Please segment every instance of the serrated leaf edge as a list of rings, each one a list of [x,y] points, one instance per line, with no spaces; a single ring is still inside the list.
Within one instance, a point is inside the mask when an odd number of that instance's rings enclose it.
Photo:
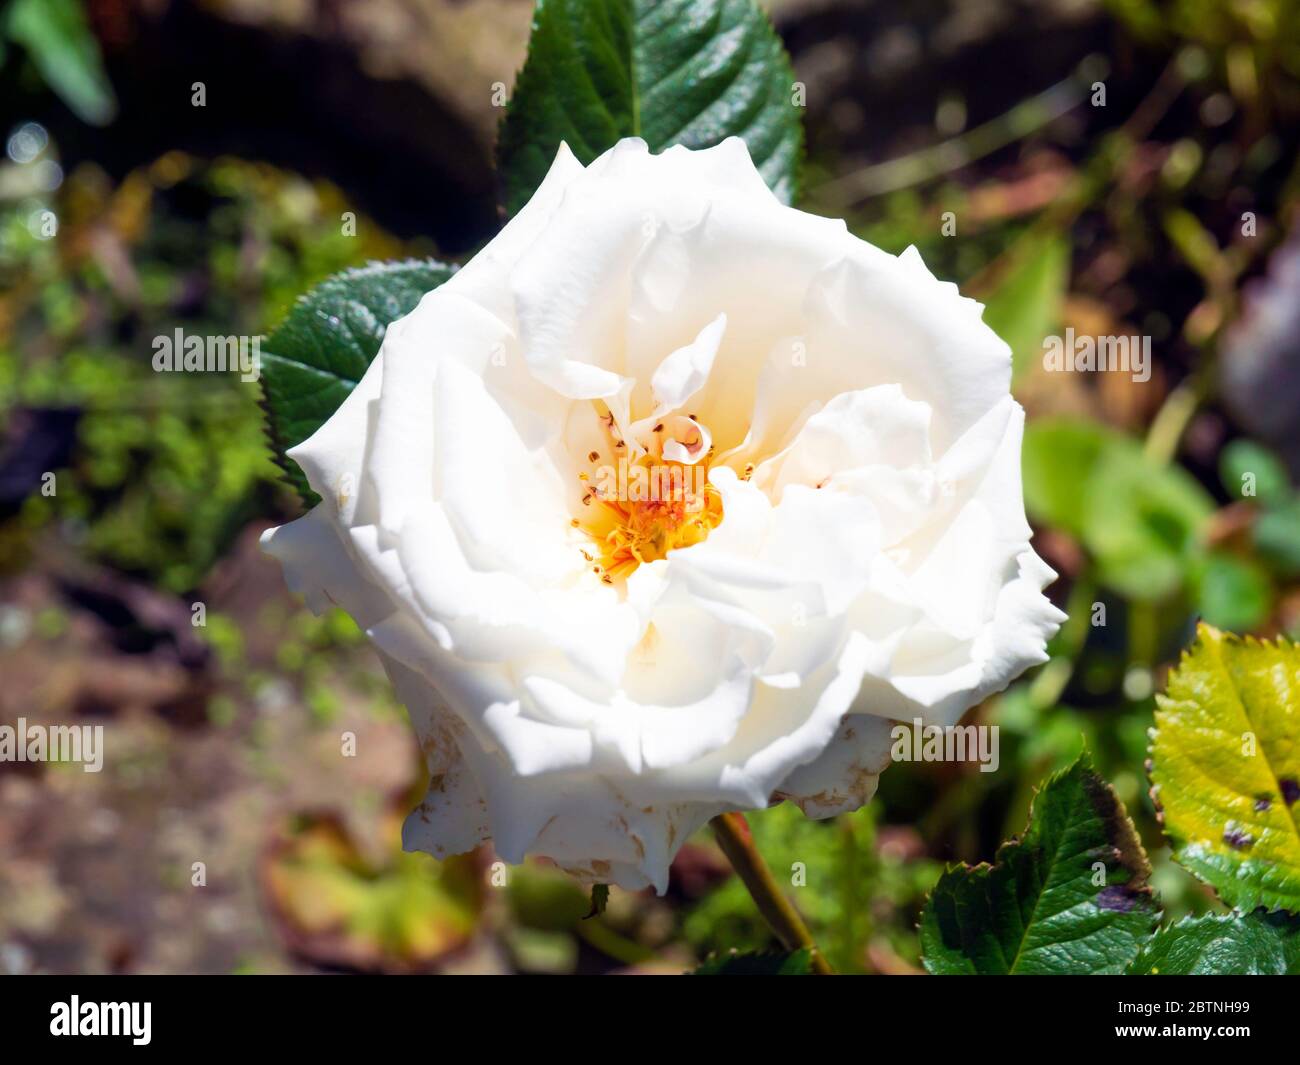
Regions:
[[[920,932],[925,910],[938,886],[948,875],[959,872],[973,876],[986,877],[1012,853],[1013,849],[1023,846],[1024,837],[1033,825],[1035,809],[1039,798],[1047,788],[1078,768],[1089,774],[1107,790],[1117,806],[1119,824],[1127,829],[1128,844],[1136,850],[1136,857],[1145,870],[1135,890],[1158,902],[1149,881],[1152,872],[1149,859],[1125,806],[1110,784],[1097,774],[1088,752],[1084,750],[1074,762],[1052,774],[1034,789],[1029,808],[1025,829],[1001,843],[996,850],[993,862],[981,862],[974,865],[963,862],[945,864],[944,872],[928,897],[915,929]],[[1013,973],[1023,947],[1023,934],[1015,955],[1008,967],[1008,972]],[[1033,912],[1025,923],[1026,931],[1032,923],[1044,893],[1040,892]],[[1163,911],[1157,909],[1152,916],[1154,923],[1163,917]],[[923,956],[922,963],[928,972],[932,972],[928,959]],[[1050,867],[1056,866],[1055,854]]]
[[[369,278],[395,269],[429,267],[448,269],[453,276],[460,268],[459,264],[449,263],[427,256],[422,258],[413,257],[389,260],[370,260],[359,266],[345,268],[322,279],[297,296],[267,335],[268,343],[283,327],[297,310],[306,306],[317,291],[328,284]],[[280,481],[293,490],[303,504],[305,510],[309,510],[320,502],[320,497],[310,488],[300,470],[287,456],[287,449],[278,422],[272,410],[264,373],[258,377],[258,405],[263,414],[263,431],[274,463],[281,472]],[[268,347],[268,354],[308,369],[317,369],[279,355]],[[308,494],[304,495],[298,479],[301,475]]]

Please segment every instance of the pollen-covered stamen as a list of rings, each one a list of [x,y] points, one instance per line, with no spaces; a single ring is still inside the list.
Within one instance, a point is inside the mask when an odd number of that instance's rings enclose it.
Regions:
[[[669,551],[701,542],[722,519],[721,496],[707,478],[713,453],[709,431],[691,416],[675,415],[636,424],[629,438],[632,447],[625,447],[612,420],[604,421],[611,445],[606,449],[594,449],[586,455],[590,468],[579,473],[586,513],[574,523],[591,537],[595,552],[583,548],[583,554],[601,580],[609,584],[632,573],[639,564],[664,558]]]
[[[706,428],[697,421],[686,415],[674,415],[657,422],[651,432],[652,442],[647,446],[647,450],[669,461],[690,465],[697,464],[708,456],[712,445],[711,436]]]

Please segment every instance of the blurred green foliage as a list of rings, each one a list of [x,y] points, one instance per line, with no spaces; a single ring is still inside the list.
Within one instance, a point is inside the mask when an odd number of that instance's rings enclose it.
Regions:
[[[838,972],[867,972],[869,947],[913,966],[920,960],[914,934],[915,920],[925,895],[939,874],[940,864],[896,846],[881,846],[878,831],[879,808],[872,803],[855,814],[823,822],[810,820],[791,804],[787,803],[746,815],[758,849],[803,914],[818,943]],[[757,950],[771,944],[770,934],[741,883],[734,877],[688,912],[683,925],[685,935],[700,953]]]
[[[232,373],[155,373],[153,340],[182,328],[188,336],[260,335],[311,283],[343,267],[398,249],[389,237],[345,237],[340,219],[346,205],[335,190],[265,167],[226,158],[207,165],[174,153],[131,175],[116,189],[89,166],[77,172],[49,199],[30,198],[0,207],[0,420],[17,407],[79,411],[70,468],[58,474],[55,495],[29,494],[17,525],[2,532],[15,557],[53,523],[89,555],[178,592],[194,589],[247,521],[272,509],[275,498],[290,506],[266,447],[258,386]],[[48,208],[60,220],[58,237],[46,240],[31,221]]]
[[[1300,8],[1290,0],[1250,0],[1246,2],[1223,2],[1219,0],[1108,0],[1108,4],[1134,36],[1144,41],[1167,46],[1177,42],[1193,42],[1205,48],[1225,76],[1239,79],[1282,72],[1300,78]]]
[[[0,66],[11,59],[4,42],[6,37],[21,48],[47,84],[83,121],[100,124],[110,121],[116,110],[116,101],[103,69],[97,42],[90,31],[79,0],[10,0],[0,7]]]

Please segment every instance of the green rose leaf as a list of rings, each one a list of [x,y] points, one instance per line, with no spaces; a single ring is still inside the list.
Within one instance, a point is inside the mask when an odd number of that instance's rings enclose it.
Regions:
[[[811,975],[811,951],[801,950],[791,953],[768,952],[740,954],[733,952],[725,956],[711,958],[694,971],[694,975]]]
[[[1256,914],[1208,915],[1185,918],[1174,925],[1161,930],[1146,944],[1129,970],[1129,975],[1300,975],[1300,920],[1287,914]]]
[[[1201,550],[1200,532],[1214,508],[1213,500],[1192,476],[1178,466],[1163,466],[1147,459],[1139,443],[1121,432],[1087,421],[1063,418],[1037,420],[1026,425],[1022,460],[1026,509],[1032,520],[1058,528],[1079,539],[1095,560],[1100,581],[1125,597],[1145,601],[1163,599],[1184,585]]]
[[[794,76],[787,57],[765,14],[750,0],[538,0],[527,60],[520,72],[500,131],[498,157],[506,207],[512,215],[529,199],[545,175],[562,140],[585,165],[623,137],[639,136],[656,152],[677,144],[703,149],[736,134],[745,140],[755,164],[776,195],[789,204],[795,197],[803,139]]]
[[[934,974],[1120,974],[1132,962],[1158,919],[1158,907],[1148,883],[1151,868],[1129,817],[1113,790],[1094,772],[1086,754],[1067,769],[1050,778],[1034,800],[1025,837],[1002,844],[993,865],[951,867],[943,874],[922,911],[920,929],[924,966]]]
[[[1152,794],[1178,862],[1212,886],[1226,903],[1245,911],[1261,906],[1300,911],[1300,671],[1300,648],[1284,640],[1272,642],[1238,638],[1202,623],[1195,641],[1169,679],[1166,693],[1158,698],[1151,752]]]
[[[379,350],[388,324],[412,311],[425,294],[449,279],[455,268],[432,260],[408,260],[385,263],[374,263],[332,276],[304,295],[262,347],[262,384],[270,438],[275,458],[309,507],[318,501],[298,466],[284,453],[309,437],[330,417],[356,385]]]

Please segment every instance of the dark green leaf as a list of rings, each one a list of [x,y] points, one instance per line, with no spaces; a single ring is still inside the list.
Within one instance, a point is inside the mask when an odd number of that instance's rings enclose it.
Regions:
[[[800,109],[794,102],[795,79],[787,57],[765,14],[750,0],[538,0],[527,61],[520,71],[500,133],[498,155],[507,209],[516,213],[538,187],[563,140],[585,165],[622,138],[639,135],[655,153],[676,144],[703,149],[736,134],[746,141],[756,166],[777,195],[788,204],[795,197],[802,144]]]
[[[726,956],[711,958],[694,971],[694,975],[811,975],[811,953],[808,949],[786,954],[776,952],[740,954],[733,952]]]
[[[429,259],[373,264],[334,275],[304,295],[262,347],[262,383],[274,456],[309,506],[317,501],[300,469],[284,453],[309,437],[331,416],[361,378],[379,350],[388,324],[412,311],[423,295],[446,281],[455,268]]]
[[[23,46],[48,85],[79,118],[91,124],[102,125],[111,120],[116,110],[116,101],[102,67],[98,45],[87,24],[79,0],[14,0],[7,13],[8,35]]]
[[[1147,882],[1151,869],[1129,817],[1111,788],[1093,772],[1085,753],[1074,765],[1049,779],[1035,799],[1024,838],[1003,843],[993,865],[953,867],[944,873],[923,910],[920,929],[925,968],[935,974],[1120,974],[1136,955],[1158,918],[1157,904]]]
[[[1271,914],[1258,911],[1252,914],[1206,915],[1185,918],[1174,925],[1160,930],[1143,948],[1129,970],[1130,975],[1300,975],[1300,919],[1282,912]]]

